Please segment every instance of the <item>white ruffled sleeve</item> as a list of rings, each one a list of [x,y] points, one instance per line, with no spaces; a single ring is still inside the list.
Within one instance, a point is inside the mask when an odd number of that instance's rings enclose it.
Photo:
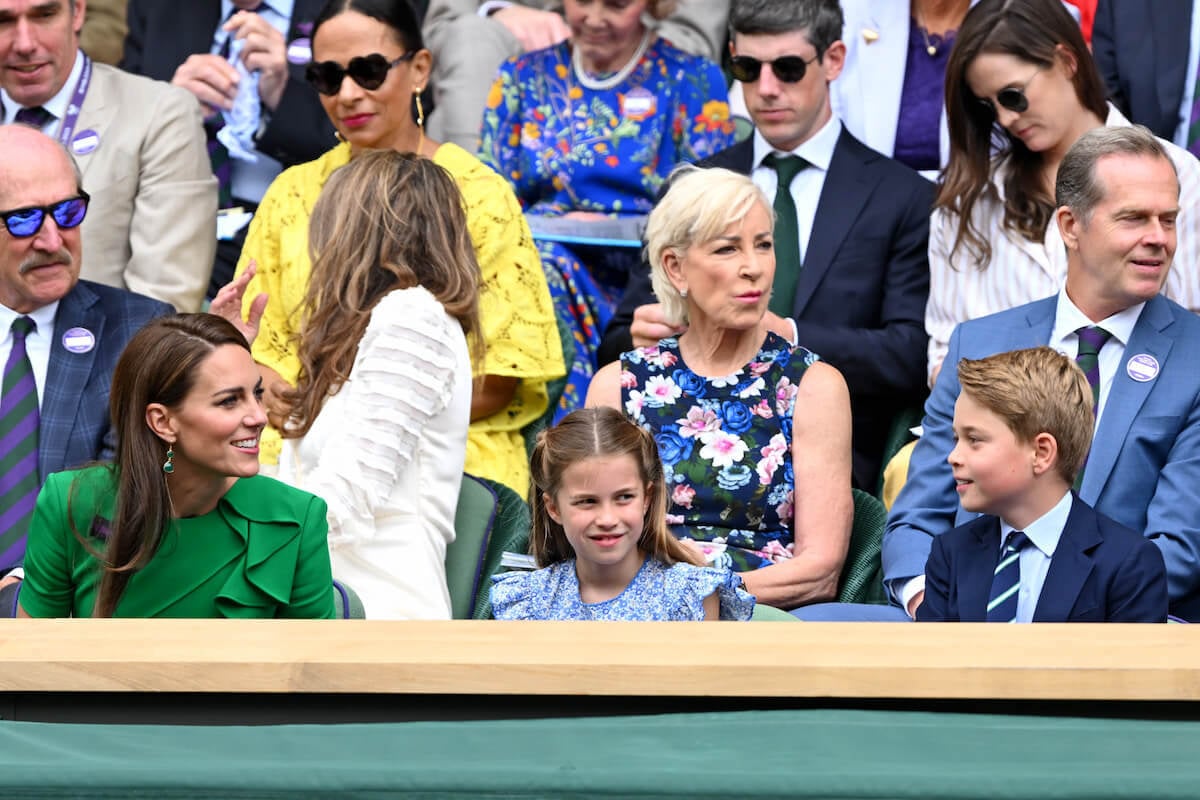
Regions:
[[[339,421],[341,434],[333,438],[304,484],[307,490],[325,499],[329,508],[329,543],[334,546],[373,534],[375,509],[389,498],[398,476],[409,466],[427,421],[447,408],[459,366],[450,343],[465,336],[458,324],[425,288],[416,287],[391,292],[377,304],[361,341],[349,381],[339,390],[348,394],[340,409],[347,417]]]

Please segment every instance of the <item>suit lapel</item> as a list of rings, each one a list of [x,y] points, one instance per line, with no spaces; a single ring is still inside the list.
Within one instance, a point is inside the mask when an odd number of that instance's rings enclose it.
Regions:
[[[78,410],[94,365],[99,343],[104,335],[105,317],[96,306],[98,298],[90,289],[78,284],[61,300],[55,319],[54,334],[48,363],[46,386],[41,409],[42,423],[39,430],[39,475],[43,482],[49,473],[59,469],[70,445]],[[71,353],[63,345],[64,333],[75,328],[83,328],[94,336],[92,349],[82,353]]]
[[[1082,588],[1095,566],[1090,553],[1102,540],[1093,513],[1076,497],[1047,572],[1033,617],[1033,622],[1070,622],[1072,611],[1076,605]]]
[[[857,152],[849,133],[843,129],[838,139],[822,189],[793,304],[795,317],[802,315],[813,294],[832,265],[833,259],[877,183],[862,168],[865,158],[883,157],[861,146],[861,152]]]
[[[81,110],[77,130],[91,129],[99,135],[99,145],[90,152],[75,155],[75,159],[78,164],[84,179],[85,186],[89,184],[88,178],[90,169],[97,153],[102,151],[106,145],[112,146],[114,137],[105,138],[109,132],[116,130],[119,123],[116,118],[120,110],[117,104],[111,102],[109,87],[109,78],[103,65],[96,65],[93,70],[92,80]],[[97,164],[103,164],[107,156],[102,153]]]
[[[1000,524],[998,518],[990,517],[973,525],[973,536],[963,558],[963,568],[958,575],[958,610],[960,622],[986,622],[986,612],[994,571],[997,563],[1000,546]]]
[[[1172,314],[1166,300],[1156,295],[1146,305],[1139,317],[1116,372],[1085,468],[1084,480],[1080,488],[1080,495],[1087,503],[1095,503],[1101,495],[1132,424],[1149,394],[1163,373],[1174,341],[1162,331],[1173,322]],[[1148,381],[1137,381],[1130,377],[1126,366],[1134,356],[1151,356],[1159,364],[1155,377]]]

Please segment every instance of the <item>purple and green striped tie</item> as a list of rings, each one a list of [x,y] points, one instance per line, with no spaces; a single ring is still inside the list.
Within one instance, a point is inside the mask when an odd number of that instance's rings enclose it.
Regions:
[[[12,322],[12,345],[4,369],[0,394],[0,567],[7,567],[22,561],[30,522],[39,488],[38,469],[38,440],[39,418],[38,394],[31,363],[27,355],[26,338],[37,327],[31,318],[22,316]]]
[[[1098,326],[1082,327],[1075,331],[1078,338],[1078,350],[1076,358],[1076,363],[1084,373],[1092,389],[1094,415],[1098,410],[1098,404],[1100,391],[1099,352],[1112,336],[1110,332]]]

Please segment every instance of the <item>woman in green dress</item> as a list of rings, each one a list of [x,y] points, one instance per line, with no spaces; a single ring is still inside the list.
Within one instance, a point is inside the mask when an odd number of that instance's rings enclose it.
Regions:
[[[262,381],[243,335],[227,321],[209,314],[185,314],[155,319],[132,338],[114,370],[110,402],[116,441],[114,462],[50,475],[39,495],[29,537],[18,617],[153,617],[332,618],[334,613],[330,564],[326,538],[326,504],[320,498],[258,475],[258,441],[267,419],[261,403]]]

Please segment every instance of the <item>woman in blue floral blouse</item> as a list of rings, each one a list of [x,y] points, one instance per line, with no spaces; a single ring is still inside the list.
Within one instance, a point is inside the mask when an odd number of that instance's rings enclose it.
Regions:
[[[669,488],[667,519],[675,535],[700,547],[713,565],[735,568],[759,602],[781,608],[834,599],[849,540],[853,514],[850,480],[850,409],[847,388],[840,373],[791,340],[795,331],[789,321],[767,311],[775,268],[771,206],[749,177],[726,170],[684,167],[672,178],[671,187],[649,217],[646,239],[654,289],[670,322],[688,326],[683,334],[631,352],[597,372],[588,395],[588,404],[614,406],[655,435]]]
[[[480,157],[510,181],[529,216],[569,216],[581,221],[606,217],[639,217],[648,214],[663,182],[674,166],[708,156],[734,143],[725,83],[718,66],[705,58],[685,53],[657,36],[645,23],[645,16],[661,19],[673,12],[676,0],[564,0],[564,14],[572,35],[570,41],[505,62],[489,94],[484,112]],[[573,328],[576,352],[559,415],[580,406],[596,364],[596,348],[627,280],[628,269],[639,262],[638,248],[607,248],[539,240],[539,248],[559,317]]]

